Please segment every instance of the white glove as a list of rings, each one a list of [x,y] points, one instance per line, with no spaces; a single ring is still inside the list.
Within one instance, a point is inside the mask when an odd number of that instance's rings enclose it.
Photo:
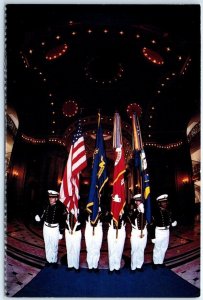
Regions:
[[[144,213],[144,206],[142,202],[138,207],[138,211],[142,213]]]
[[[63,234],[59,234],[59,239],[60,241],[63,237]]]
[[[177,221],[173,221],[175,222],[172,222],[172,225],[171,223],[172,227],[178,226],[177,225]]]
[[[156,239],[151,239],[152,243],[155,243]]]
[[[40,219],[39,215],[36,215],[35,218],[36,221],[39,222],[40,222],[41,219]]]

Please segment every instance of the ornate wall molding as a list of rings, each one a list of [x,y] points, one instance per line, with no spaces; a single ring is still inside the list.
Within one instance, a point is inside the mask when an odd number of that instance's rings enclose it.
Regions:
[[[198,122],[191,130],[188,135],[187,138],[188,142],[190,143],[193,138],[199,133],[200,133],[200,122]]]

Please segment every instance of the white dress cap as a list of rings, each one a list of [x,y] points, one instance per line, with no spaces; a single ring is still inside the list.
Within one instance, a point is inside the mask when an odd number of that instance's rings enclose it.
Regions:
[[[164,195],[160,195],[159,198],[158,196],[156,200],[159,201],[166,201],[168,197],[168,194],[162,194]]]
[[[53,190],[48,190],[48,194],[54,196],[58,196],[59,194],[59,193]]]
[[[133,199],[136,201],[138,201],[142,199],[142,195],[141,194],[137,194],[133,196]]]

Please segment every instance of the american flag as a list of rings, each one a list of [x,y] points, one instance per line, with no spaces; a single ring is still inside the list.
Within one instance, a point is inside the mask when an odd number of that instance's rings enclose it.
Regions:
[[[78,127],[73,137],[72,143],[69,154],[67,163],[64,171],[62,183],[60,189],[60,200],[66,206],[68,211],[74,214],[76,221],[77,219],[78,208],[79,192],[79,175],[82,170],[87,166],[87,161],[84,140],[82,133],[81,122],[78,122]]]

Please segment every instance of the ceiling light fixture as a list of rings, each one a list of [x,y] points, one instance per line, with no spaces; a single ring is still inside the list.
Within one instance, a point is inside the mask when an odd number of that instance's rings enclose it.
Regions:
[[[65,43],[63,44],[58,46],[52,49],[47,52],[45,58],[50,61],[58,58],[66,53],[68,49],[68,45]]]
[[[148,48],[144,47],[142,50],[143,55],[150,61],[155,64],[159,65],[163,65],[164,63],[164,61],[160,54],[159,54],[156,52]]]
[[[93,82],[104,85],[105,84],[110,84],[119,80],[123,77],[124,69],[121,63],[119,63],[112,61],[106,59],[102,57],[97,57],[95,58],[94,58],[89,61],[84,69],[86,78]]]
[[[78,107],[79,108],[77,103],[73,100],[69,100],[65,102],[64,102],[62,110],[64,116],[68,117],[72,117],[76,115],[78,111]]]

